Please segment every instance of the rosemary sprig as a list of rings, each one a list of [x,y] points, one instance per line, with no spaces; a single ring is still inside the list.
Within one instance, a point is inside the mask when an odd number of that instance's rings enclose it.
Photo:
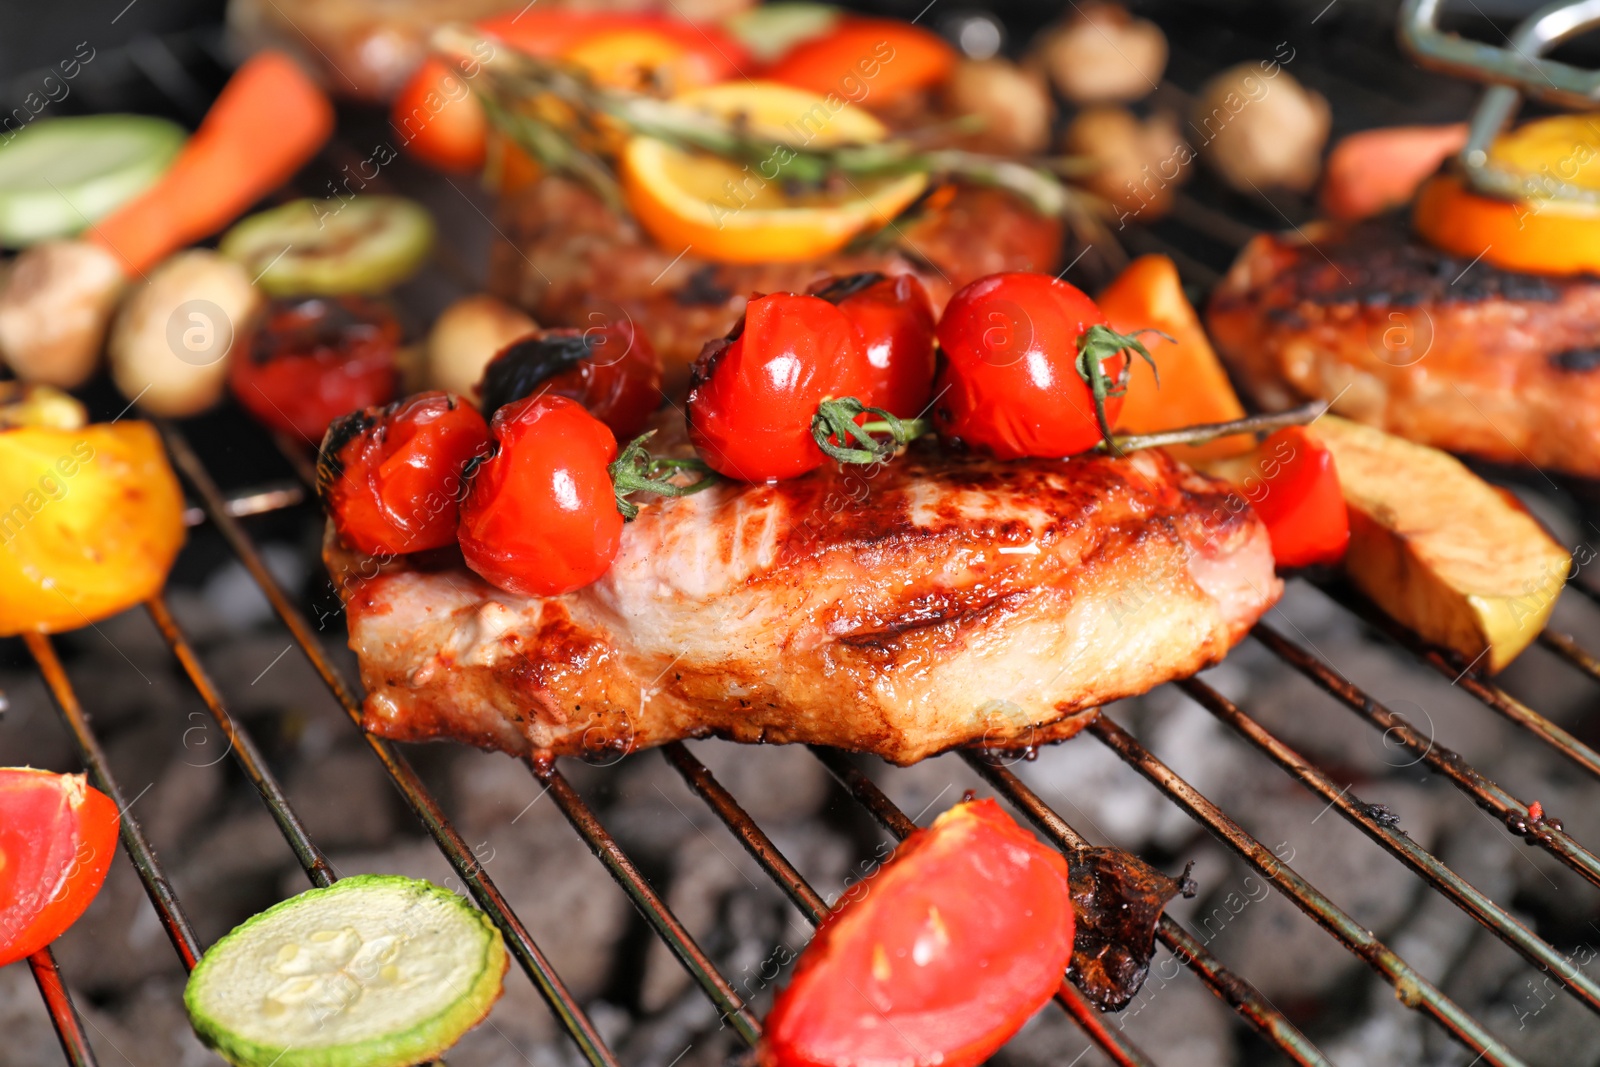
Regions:
[[[432,37],[432,49],[456,66],[482,65],[481,76],[471,82],[493,123],[547,166],[585,182],[613,207],[621,207],[620,190],[609,166],[596,155],[579,146],[567,132],[523,105],[549,95],[571,106],[579,115],[601,116],[626,130],[749,164],[780,160],[783,180],[816,186],[839,174],[859,178],[926,173],[1004,188],[1026,199],[1042,216],[1067,217],[1086,210],[1083,193],[1064,184],[1052,170],[1076,170],[1082,161],[1059,160],[1031,163],[957,149],[924,149],[916,136],[902,136],[870,144],[845,144],[817,147],[756,135],[734,121],[642,94],[600,86],[571,66],[527,55],[507,47],[484,48],[484,39],[465,25],[442,26]]]
[[[614,485],[617,508],[626,522],[634,520],[639,515],[640,507],[626,498],[634,492],[645,492],[668,497],[683,497],[699,492],[721,481],[721,476],[712,471],[702,460],[652,456],[645,446],[656,431],[650,430],[629,442],[608,469]],[[682,471],[693,471],[701,474],[697,480],[686,485],[679,485],[670,480]]]

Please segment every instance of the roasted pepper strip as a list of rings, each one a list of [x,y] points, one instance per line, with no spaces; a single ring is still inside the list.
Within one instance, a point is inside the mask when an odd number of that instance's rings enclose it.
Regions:
[[[73,629],[100,620],[147,599],[160,590],[184,537],[182,496],[155,429],[146,422],[122,421],[74,429],[29,425],[0,430],[0,635]]]
[[[1148,255],[1136,259],[1100,294],[1097,303],[1115,331],[1127,333],[1149,329],[1160,332],[1140,334],[1160,370],[1159,388],[1154,369],[1135,359],[1117,425],[1118,432],[1143,434],[1239,419],[1246,414],[1204,331],[1197,314],[1182,290],[1175,264],[1166,256]],[[1185,462],[1196,463],[1238,455],[1253,447],[1250,435],[1237,435],[1197,445],[1169,446],[1168,452]]]

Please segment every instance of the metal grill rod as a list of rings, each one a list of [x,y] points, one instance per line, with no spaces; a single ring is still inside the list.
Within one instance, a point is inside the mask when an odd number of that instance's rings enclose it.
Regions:
[[[631,860],[561,773],[553,769],[541,775],[535,768],[535,775],[546,783],[553,798],[574,828],[616,881],[627,893],[637,909],[707,995],[726,1021],[753,1047],[761,1038],[761,1023],[638,870]]]
[[[145,603],[149,614],[183,668],[228,742],[229,751],[257,791],[314,886],[323,887],[333,884],[337,877],[320,848],[312,841],[278,781],[268,767],[252,736],[234,722],[213,682],[168,607],[163,596],[158,596]]]
[[[89,726],[87,717],[48,636],[38,633],[23,634],[27,648],[37,664],[77,746],[92,783],[112,800],[121,815],[120,838],[186,970],[192,969],[202,953],[188,917],[167,879],[137,820],[128,814],[128,804],[112,774],[104,753]]]
[[[482,908],[503,932],[509,947],[587,1060],[596,1067],[616,1067],[617,1061],[550,963],[407,760],[389,742],[361,730],[361,734],[385,768],[393,782]],[[176,466],[200,495],[205,511],[265,595],[300,648],[359,730],[362,713],[343,677],[318,644],[308,624],[267,569],[256,547],[226,508],[226,501],[182,434],[165,421],[156,422]]]
[[[1344,679],[1309,652],[1290,641],[1267,623],[1257,622],[1251,635],[1280,658],[1388,737],[1392,737],[1436,773],[1443,775],[1481,807],[1516,832],[1521,826],[1529,842],[1542,847],[1594,885],[1600,886],[1600,858],[1548,821],[1534,824],[1525,805],[1467,763],[1458,753],[1438,743],[1434,738],[1421,736],[1409,722]]]
[[[68,1063],[76,1067],[97,1067],[97,1061],[82,1027],[82,1021],[61,978],[52,950],[47,946],[27,958],[37,985],[49,1011]]]
[[[1427,643],[1388,617],[1369,600],[1354,589],[1329,583],[1315,582],[1315,586],[1359,618],[1380,631],[1484,704],[1596,777],[1600,777],[1600,755],[1564,729],[1481,676],[1469,665],[1464,668],[1453,656]]]
[[[868,777],[850,762],[841,751],[814,746],[807,746],[833,776],[881,825],[898,839],[902,840],[918,829],[917,825]],[[1100,1012],[1088,1004],[1076,987],[1064,978],[1055,996],[1056,1001],[1094,1042],[1121,1067],[1151,1067],[1150,1059],[1119,1030],[1113,1031],[1106,1023]]]
[[[1434,1018],[1446,1031],[1477,1054],[1482,1062],[1509,1067],[1523,1063],[1474,1019],[1301,876],[1280,861],[1258,841],[1103,713],[1085,728],[1217,838],[1288,895],[1292,902],[1394,986],[1401,1002]]]
[[[1342,816],[1538,968],[1550,974],[1561,985],[1592,1010],[1600,1012],[1600,988],[1556,950],[1400,830],[1374,815],[1368,806],[1354,797],[1349,787],[1339,788],[1330,778],[1207,684],[1193,678],[1176,683],[1178,687],[1303,785],[1338,810]]]
[[[1322,1052],[1249,983],[1226,969],[1214,955],[1168,914],[1163,911],[1156,932],[1158,939],[1181,961],[1197,973],[1211,991],[1293,1061],[1308,1067],[1332,1067]],[[1066,852],[1087,846],[1088,842],[1010,769],[979,752],[964,750],[960,754],[963,760]]]

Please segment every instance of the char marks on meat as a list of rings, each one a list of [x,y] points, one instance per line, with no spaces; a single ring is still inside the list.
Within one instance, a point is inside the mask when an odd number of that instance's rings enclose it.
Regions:
[[[1503,463],[1529,464],[1600,478],[1600,279],[1544,277],[1512,272],[1433,250],[1391,222],[1348,227],[1312,226],[1302,235],[1264,235],[1251,240],[1214,294],[1206,317],[1213,338],[1232,370],[1263,406],[1278,408],[1313,398],[1334,401],[1334,411],[1418,442]]]
[[[1223,485],[1150,450],[1125,457],[1001,463],[918,448],[882,468],[828,469],[775,485],[722,485],[692,497],[651,503],[625,531],[622,550],[607,576],[588,588],[561,597],[525,598],[492,588],[447,553],[382,561],[351,554],[329,533],[324,555],[347,606],[350,637],[366,685],[365,726],[378,734],[405,740],[451,738],[520,755],[582,755],[714,734],[748,742],[810,742],[869,752],[903,765],[959,744],[1017,747],[1070,737],[1104,704],[1218,662],[1281,593],[1264,527]]]

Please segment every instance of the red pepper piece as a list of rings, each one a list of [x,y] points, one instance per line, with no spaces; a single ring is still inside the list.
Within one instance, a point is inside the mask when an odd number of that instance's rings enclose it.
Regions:
[[[1348,512],[1331,451],[1307,427],[1291,426],[1273,433],[1258,448],[1253,466],[1259,478],[1256,485],[1244,484],[1243,491],[1267,527],[1278,567],[1287,568],[1337,562],[1344,555],[1350,536]]]

